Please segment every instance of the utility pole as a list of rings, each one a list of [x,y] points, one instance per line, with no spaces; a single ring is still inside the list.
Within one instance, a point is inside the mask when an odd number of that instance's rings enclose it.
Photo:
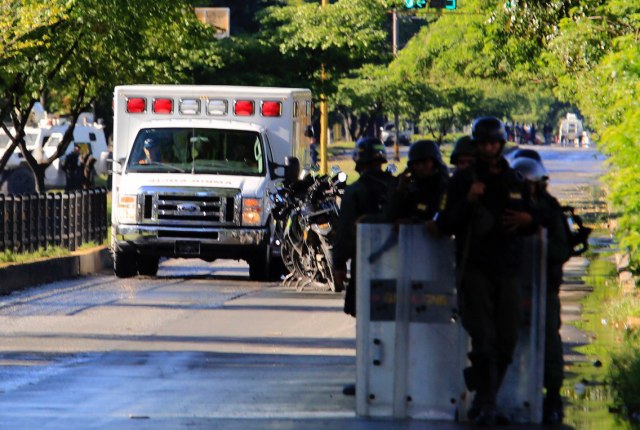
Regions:
[[[320,95],[320,173],[324,175],[328,173],[328,167],[327,156],[328,152],[327,148],[328,144],[328,105],[325,93],[324,92],[324,82],[326,78],[325,66],[322,63],[321,70],[322,93]],[[323,8],[328,6],[328,0],[321,0],[321,5]]]
[[[395,7],[392,11],[392,53],[394,58],[398,57],[397,56],[398,34],[398,15]],[[394,161],[400,161],[399,140],[399,120],[398,116],[397,107],[394,107]]]

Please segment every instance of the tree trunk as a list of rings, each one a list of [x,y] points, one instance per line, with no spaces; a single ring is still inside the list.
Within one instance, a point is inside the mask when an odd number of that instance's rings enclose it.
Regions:
[[[46,189],[44,180],[45,178],[45,171],[48,165],[37,164],[34,166],[29,166],[34,174],[35,180],[36,193],[45,193]]]

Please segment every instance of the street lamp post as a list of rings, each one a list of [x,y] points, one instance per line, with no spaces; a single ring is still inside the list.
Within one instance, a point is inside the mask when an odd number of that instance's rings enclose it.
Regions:
[[[392,12],[392,53],[394,58],[398,57],[397,56],[398,34],[398,17],[397,10],[394,8]],[[400,161],[399,140],[399,122],[397,106],[394,110],[394,161]]]
[[[325,93],[324,92],[324,82],[326,78],[324,64],[322,64],[321,69],[322,92],[320,95],[320,174],[327,174],[328,170],[327,158],[328,150],[327,152],[328,140],[328,105]],[[321,0],[321,7],[328,7],[328,0]]]

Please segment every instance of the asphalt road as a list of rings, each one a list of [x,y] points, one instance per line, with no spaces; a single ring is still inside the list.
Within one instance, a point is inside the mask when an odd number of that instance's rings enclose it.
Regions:
[[[206,263],[199,260],[171,260],[163,262],[157,278],[117,279],[108,272],[69,281],[58,282],[0,297],[0,429],[245,429],[445,429],[468,428],[464,425],[418,421],[371,420],[354,416],[355,398],[341,395],[342,386],[355,380],[355,321],[342,312],[342,294],[308,291],[298,292],[273,284],[250,282],[245,263],[229,261]],[[542,151],[556,192],[576,193],[584,183],[592,183],[601,168],[602,157],[590,150],[551,149]]]

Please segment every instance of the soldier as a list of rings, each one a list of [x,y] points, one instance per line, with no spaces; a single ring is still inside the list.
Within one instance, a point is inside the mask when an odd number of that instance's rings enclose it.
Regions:
[[[506,140],[506,132],[501,121],[493,117],[480,117],[473,122],[472,137],[477,150],[477,158],[474,167],[456,171],[449,183],[445,210],[439,222],[440,229],[455,234],[460,308],[462,322],[471,339],[472,349],[469,355],[471,366],[465,370],[465,380],[469,389],[476,392],[469,416],[479,426],[489,426],[507,421],[506,417],[498,412],[496,401],[497,394],[507,369],[512,360],[521,318],[520,277],[522,254],[522,235],[535,229],[533,213],[524,181],[508,164],[502,155]]]
[[[465,169],[471,166],[475,162],[477,151],[475,145],[473,144],[471,136],[463,136],[458,139],[455,144],[450,159],[450,163],[457,169]]]
[[[530,187],[533,202],[539,214],[540,222],[547,230],[547,292],[546,303],[544,377],[545,396],[543,406],[543,419],[546,424],[555,425],[560,424],[563,419],[563,406],[560,392],[564,377],[563,369],[564,365],[562,342],[560,334],[561,320],[561,306],[559,296],[559,292],[563,277],[563,265],[572,256],[572,249],[566,232],[563,211],[560,204],[547,190],[548,173],[542,164],[535,160],[540,159],[539,154],[530,154],[526,153],[514,159],[512,167],[523,175]]]
[[[351,278],[346,286],[344,312],[355,317],[356,313],[355,292],[356,225],[365,215],[377,214],[381,212],[385,198],[391,186],[395,185],[395,178],[388,172],[382,170],[382,165],[387,162],[385,147],[379,139],[373,138],[364,138],[358,141],[353,157],[356,166],[356,170],[360,175],[357,181],[348,186],[342,199],[333,249],[333,259],[334,277],[336,285],[345,285],[347,278],[347,261],[351,259]]]
[[[445,192],[448,179],[448,172],[442,161],[440,151],[436,143],[429,140],[421,140],[412,144],[409,150],[407,168],[398,178],[398,185],[390,191],[382,213],[382,219],[386,222],[411,223],[431,221],[439,210]]]
[[[357,181],[347,187],[341,202],[340,211],[333,246],[333,266],[335,283],[337,288],[346,284],[345,293],[344,312],[354,317],[356,316],[356,261],[356,224],[366,216],[379,214],[383,208],[385,197],[391,187],[395,186],[395,179],[391,173],[382,170],[382,165],[387,162],[386,155],[386,149],[380,140],[375,138],[363,138],[357,142],[353,157],[356,166],[356,170],[360,175]],[[343,387],[343,395],[355,395],[355,384],[349,384]],[[350,269],[351,277],[347,284],[347,263],[350,259]]]

